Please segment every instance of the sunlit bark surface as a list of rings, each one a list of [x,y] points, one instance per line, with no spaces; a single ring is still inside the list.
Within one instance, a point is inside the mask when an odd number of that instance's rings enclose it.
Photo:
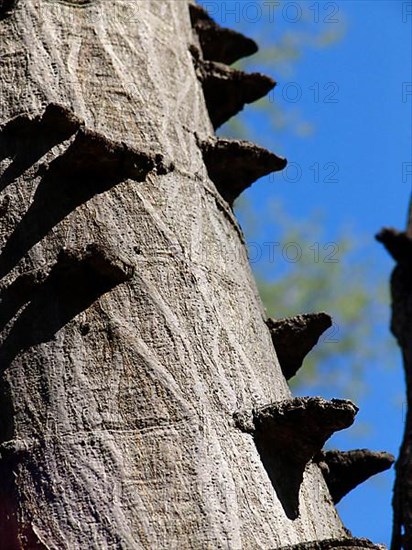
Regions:
[[[266,319],[250,270],[240,227],[208,176],[198,142],[214,135],[189,46],[198,46],[186,1],[22,0],[0,20],[0,173],[1,377],[0,426],[1,458],[0,538],[8,548],[88,549],[93,548],[270,548],[345,535],[318,466],[308,464],[300,490],[298,518],[289,518],[273,487],[251,434],[239,429],[232,415],[291,397],[277,361]]]

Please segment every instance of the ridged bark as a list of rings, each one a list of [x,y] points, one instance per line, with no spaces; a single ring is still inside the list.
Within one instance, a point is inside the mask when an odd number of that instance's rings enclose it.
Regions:
[[[0,91],[1,283],[0,539],[5,548],[91,549],[274,548],[310,541],[341,540],[348,536],[338,517],[319,467],[312,462],[307,463],[299,490],[299,516],[290,519],[269,477],[252,434],[241,430],[235,421],[237,412],[259,410],[274,402],[289,402],[290,392],[280,368],[249,265],[242,233],[231,210],[210,179],[199,145],[214,136],[202,87],[190,52],[201,47],[192,26],[187,1],[23,0],[16,5],[2,2]]]

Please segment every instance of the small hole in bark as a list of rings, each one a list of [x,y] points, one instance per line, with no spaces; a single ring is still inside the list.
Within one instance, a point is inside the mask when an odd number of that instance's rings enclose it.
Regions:
[[[83,337],[84,336],[88,335],[91,329],[90,330],[90,325],[87,323],[83,323],[80,327],[80,333]]]

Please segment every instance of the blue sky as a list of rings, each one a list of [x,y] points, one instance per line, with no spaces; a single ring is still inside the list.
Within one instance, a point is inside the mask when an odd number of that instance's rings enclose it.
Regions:
[[[288,66],[275,59],[255,68],[273,76],[278,83],[268,110],[250,106],[238,117],[247,124],[254,140],[287,158],[292,167],[288,182],[280,175],[261,179],[245,195],[257,216],[271,200],[280,199],[286,212],[297,221],[309,218],[316,209],[322,212],[325,236],[329,241],[337,237],[340,228],[350,224],[353,233],[362,235],[365,253],[356,259],[360,262],[371,262],[377,281],[388,280],[393,264],[374,236],[383,225],[404,228],[412,181],[411,135],[412,121],[412,3],[402,1],[368,0],[325,2],[271,2],[279,7],[272,13],[267,2],[241,0],[221,2],[204,0],[204,4],[215,19],[252,37],[264,48],[276,43],[285,32],[300,34],[344,33],[341,39],[323,48],[316,48],[304,41],[299,45],[301,56]],[[336,447],[348,449],[354,446],[389,451],[397,455],[403,427],[403,373],[399,354],[394,346],[390,357],[385,357],[381,364],[367,364],[366,373],[369,392],[356,403],[361,407],[358,420],[372,427],[355,446],[349,433],[336,436],[333,442]],[[338,509],[345,524],[357,536],[364,536],[389,545],[392,519],[391,500],[393,473],[385,473],[367,482],[343,500]],[[283,128],[276,128],[276,106],[292,121]],[[314,130],[303,138],[296,129],[300,124],[301,130],[312,126]],[[381,366],[390,362],[390,369]]]

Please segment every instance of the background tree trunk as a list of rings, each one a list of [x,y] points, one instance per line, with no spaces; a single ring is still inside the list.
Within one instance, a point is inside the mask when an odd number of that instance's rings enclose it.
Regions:
[[[406,395],[405,426],[403,439],[396,465],[396,477],[394,489],[393,504],[394,516],[391,550],[409,549],[412,545],[412,201],[410,205],[406,231],[398,231],[394,229],[385,228],[377,235],[377,239],[383,243],[396,262],[391,278],[392,313],[391,324],[391,330],[399,345],[402,355],[404,366],[407,395]]]
[[[0,271],[2,276],[1,327],[1,507],[0,538],[4,548],[276,548],[305,541],[347,537],[318,467],[312,462],[306,467],[299,497],[299,516],[294,518],[273,488],[264,459],[266,440],[259,441],[239,418],[273,402],[290,399],[290,392],[278,363],[248,263],[242,234],[231,210],[209,178],[198,143],[214,134],[189,47],[199,47],[186,1],[24,0],[2,3],[0,71],[1,165]],[[253,421],[266,422],[264,412]]]

